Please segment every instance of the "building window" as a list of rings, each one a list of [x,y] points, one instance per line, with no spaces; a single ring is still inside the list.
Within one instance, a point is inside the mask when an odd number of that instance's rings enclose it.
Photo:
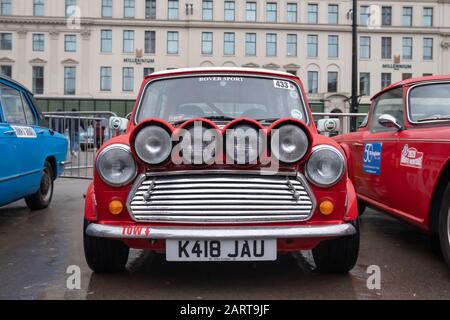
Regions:
[[[178,54],[179,49],[178,46],[178,32],[174,31],[168,31],[167,34],[167,53],[170,54]]]
[[[423,73],[422,76],[425,77],[429,76],[433,76],[433,74],[431,73]]]
[[[156,32],[154,31],[145,31],[145,53],[154,54],[156,49]]]
[[[0,50],[12,50],[12,33],[0,33]]]
[[[146,19],[155,20],[156,18],[156,0],[146,0],[145,5],[146,5],[145,10]]]
[[[211,32],[202,32],[201,47],[202,48],[201,50],[202,54],[208,55],[212,55],[213,51],[213,33]]]
[[[424,38],[423,41],[423,59],[426,60],[433,60],[433,38]]]
[[[245,48],[245,52],[246,56],[255,56],[256,54],[256,33],[246,33]]]
[[[12,66],[10,65],[0,65],[0,75],[9,76],[7,77],[12,77]]]
[[[0,0],[0,15],[4,15],[4,16],[13,14],[12,13],[12,0]]]
[[[287,56],[297,56],[297,35],[295,34],[288,34],[287,37]]]
[[[403,26],[412,26],[412,11],[413,11],[412,7],[403,7],[403,11],[402,22]]]
[[[308,23],[311,24],[317,24],[318,22],[318,5],[316,4],[308,4]]]
[[[297,4],[295,3],[288,3],[287,6],[287,22],[290,23],[297,23]]]
[[[266,21],[269,22],[277,22],[277,3],[269,2],[266,5]]]
[[[224,34],[224,55],[234,55],[235,53],[235,33],[231,33],[227,32],[225,33]]]
[[[370,59],[371,57],[371,38],[367,36],[361,36],[360,39],[360,58],[363,59]]]
[[[65,52],[76,52],[76,35],[65,35]]]
[[[276,56],[277,54],[277,35],[273,33],[269,33],[267,34],[266,35],[266,56]]]
[[[202,3],[202,19],[205,20],[209,20],[207,21],[213,20],[213,1],[211,0],[203,0]]]
[[[33,34],[32,37],[33,51],[40,52],[44,51],[44,34]]]
[[[368,6],[361,6],[360,9],[360,25],[363,26],[367,26],[369,25],[370,13],[370,7]]]
[[[151,75],[150,74],[155,72],[155,68],[151,67],[146,67],[143,69],[144,75],[143,73],[144,79],[147,75]]]
[[[256,2],[246,2],[246,21],[256,21],[256,14],[257,16],[256,7]]]
[[[382,37],[382,45],[381,49],[382,51],[381,53],[382,59],[391,59],[392,55],[392,38],[390,37]]]
[[[405,59],[411,60],[413,56],[413,39],[410,37],[404,37],[402,40],[402,58]]]
[[[76,67],[71,66],[69,67],[64,67],[64,94],[67,95],[75,95],[76,89]]]
[[[330,4],[329,6],[328,4],[328,23],[331,24],[338,24],[338,5],[334,4]]]
[[[108,53],[112,52],[112,30],[101,30],[101,52],[106,53]]]
[[[43,94],[44,92],[44,67],[42,66],[33,66],[32,69],[32,92],[35,94]]]
[[[134,18],[135,16],[135,1],[133,0],[124,0],[124,18]]]
[[[103,91],[111,91],[112,69],[111,67],[101,67],[100,70],[100,90]]]
[[[428,27],[432,27],[433,25],[433,8],[431,7],[425,7],[423,10],[423,26]]]
[[[76,4],[77,6],[76,0],[65,0],[65,13],[66,17],[71,17],[75,15],[76,11]]]
[[[338,36],[334,35],[329,35],[328,38],[328,57],[331,58],[337,58],[339,54],[338,42]]]
[[[337,92],[338,88],[338,72],[331,71],[329,72],[328,73],[328,77],[327,90],[329,93],[336,92]]]
[[[317,57],[318,55],[318,36],[316,35],[308,35],[307,38],[307,56],[311,58],[312,57]]]
[[[44,0],[34,0],[33,5],[33,15],[36,16],[44,16]]]
[[[381,88],[383,89],[391,85],[392,79],[391,73],[382,73],[381,76]]]
[[[406,80],[411,79],[413,75],[411,74],[413,73],[402,73],[402,80]]]
[[[130,92],[134,91],[134,68],[130,67],[125,67],[123,68],[122,83],[122,90],[126,92]]]
[[[360,73],[360,94],[364,96],[369,96],[370,94],[370,73]]]
[[[112,17],[113,9],[113,7],[112,0],[102,0],[102,17]]]
[[[308,93],[311,94],[317,94],[318,92],[318,72],[316,71],[308,71]]]
[[[385,26],[391,26],[392,24],[392,7],[388,6],[383,6],[382,9],[382,25]]]
[[[179,18],[179,1],[177,0],[169,0],[168,3],[168,19],[171,20],[178,20]]]
[[[234,21],[235,19],[235,1],[225,1],[224,6],[224,20],[227,21]]]
[[[132,30],[124,30],[123,33],[123,52],[126,53],[133,53],[134,51],[134,31]]]

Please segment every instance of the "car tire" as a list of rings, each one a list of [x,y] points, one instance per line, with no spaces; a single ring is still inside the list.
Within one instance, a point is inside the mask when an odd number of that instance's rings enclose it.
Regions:
[[[95,273],[111,273],[124,271],[129,255],[129,248],[122,241],[109,239],[105,238],[93,237],[86,234],[86,230],[89,222],[85,220],[84,223],[84,228],[83,237],[85,258],[88,265]]]
[[[34,210],[39,210],[47,208],[52,200],[54,183],[53,171],[52,166],[49,161],[46,161],[44,167],[42,176],[40,184],[38,191],[31,195],[25,198],[25,201],[29,209]]]
[[[358,206],[358,212],[359,216],[362,216],[367,208],[367,204],[364,202],[360,200],[359,199],[357,204]]]
[[[356,230],[356,233],[352,235],[330,240],[326,240],[320,243],[317,247],[312,250],[313,257],[318,271],[324,273],[347,273],[355,266],[359,252],[360,237],[359,218],[353,224]]]
[[[439,236],[442,254],[447,264],[450,269],[450,182],[446,188],[444,192],[442,203],[440,207],[439,222]]]

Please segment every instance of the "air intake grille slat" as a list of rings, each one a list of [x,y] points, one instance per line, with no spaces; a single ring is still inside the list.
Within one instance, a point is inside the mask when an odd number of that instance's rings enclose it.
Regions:
[[[134,220],[142,222],[215,223],[226,223],[290,221],[303,221],[309,219],[314,209],[315,203],[311,192],[304,179],[300,176],[283,175],[269,176],[241,173],[243,174],[229,173],[225,171],[206,175],[194,174],[181,174],[171,173],[167,175],[145,176],[138,180],[129,196],[128,209]]]

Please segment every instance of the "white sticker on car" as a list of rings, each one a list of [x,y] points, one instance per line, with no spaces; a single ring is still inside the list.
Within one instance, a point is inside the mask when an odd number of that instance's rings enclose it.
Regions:
[[[35,138],[37,137],[36,133],[32,127],[24,126],[11,126],[15,133],[18,138]]]
[[[279,80],[273,80],[274,87],[278,89],[283,89],[290,90],[294,89],[294,87],[289,81]]]
[[[296,109],[292,109],[294,110],[291,110],[291,116],[294,118],[302,120],[303,118],[303,116],[300,110]]]
[[[406,144],[405,144],[402,150],[400,162],[400,165],[403,166],[415,168],[422,168],[423,160],[424,155],[423,152],[419,152],[416,148],[410,147]]]

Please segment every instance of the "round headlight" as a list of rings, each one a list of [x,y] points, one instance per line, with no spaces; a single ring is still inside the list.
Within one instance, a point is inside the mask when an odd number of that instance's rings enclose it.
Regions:
[[[212,164],[216,156],[216,145],[219,133],[215,129],[204,126],[201,122],[197,122],[192,126],[188,127],[182,134],[181,139],[187,139],[187,142],[182,150],[183,161],[187,164]]]
[[[337,183],[343,176],[345,169],[345,160],[343,156],[336,148],[329,146],[322,145],[314,148],[306,165],[306,176],[312,183],[320,187],[328,187]]]
[[[280,161],[286,163],[293,163],[298,161],[302,159],[305,155],[307,153],[309,144],[307,135],[303,129],[296,125],[292,124],[286,124],[276,129],[271,139],[271,146],[272,154]]]
[[[144,162],[152,165],[161,163],[167,159],[171,153],[172,147],[172,142],[171,137],[168,131],[159,126],[154,125],[150,125],[140,130],[137,134],[134,141],[134,146],[137,156]]]
[[[97,159],[96,167],[99,174],[103,181],[112,186],[119,186],[126,185],[134,179],[137,173],[137,166],[131,154],[129,146],[117,144],[115,145],[111,145],[102,150]]]
[[[235,163],[242,164],[251,164],[256,163],[257,159],[261,154],[261,149],[263,144],[261,135],[257,128],[253,126],[245,124],[240,124],[233,128],[227,129],[226,136],[226,153],[227,157]]]

